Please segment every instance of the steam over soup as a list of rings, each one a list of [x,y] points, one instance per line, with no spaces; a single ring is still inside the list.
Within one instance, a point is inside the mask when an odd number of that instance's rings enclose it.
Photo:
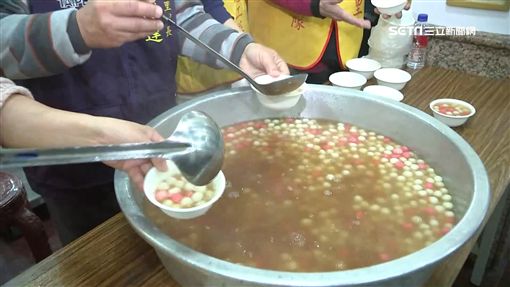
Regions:
[[[455,221],[452,200],[440,176],[412,151],[384,136],[346,124],[323,120],[285,118],[260,120],[241,123],[223,129],[225,144],[225,158],[223,170],[228,182],[224,195],[206,215],[192,220],[177,220],[169,218],[150,204],[146,204],[146,213],[156,225],[175,239],[203,253],[232,262],[260,268],[289,271],[310,272],[342,270],[372,265],[403,256],[432,243],[451,229]]]

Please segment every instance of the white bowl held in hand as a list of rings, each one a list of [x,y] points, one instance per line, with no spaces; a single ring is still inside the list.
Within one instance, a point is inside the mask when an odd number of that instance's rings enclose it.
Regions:
[[[160,172],[154,167],[149,170],[145,177],[143,189],[146,196],[150,202],[158,207],[166,214],[171,217],[179,219],[188,219],[200,216],[206,213],[216,201],[220,198],[224,191],[226,186],[226,182],[224,174],[220,171],[216,177],[207,185],[212,187],[213,193],[211,198],[205,202],[197,201],[198,205],[191,207],[171,207],[162,203],[156,199],[156,193],[158,190],[158,186],[164,181],[181,174],[176,165],[171,161],[167,161],[168,169],[166,172]],[[193,186],[195,188],[199,187]],[[192,196],[187,198],[192,198]]]
[[[266,107],[276,110],[282,110],[290,108],[296,105],[301,97],[303,93],[306,86],[305,82],[301,87],[296,90],[283,95],[275,96],[270,96],[263,94],[256,89],[251,85],[252,88],[255,92],[260,103]],[[281,75],[278,77],[273,77],[269,75],[263,75],[254,79],[257,83],[262,84],[266,84],[289,77],[288,75]]]
[[[335,73],[334,73],[329,76],[329,80],[333,85],[345,88],[360,90],[363,85],[367,82],[367,79],[362,75],[357,73],[351,72],[337,72]]]
[[[356,59],[351,59],[346,62],[346,65],[352,73],[353,72],[363,75],[367,80],[372,78],[375,71],[381,68],[381,64],[375,60],[370,59],[366,58],[354,58]]]
[[[376,78],[379,85],[387,86],[393,88],[397,90],[401,90],[411,78],[411,74],[403,70],[395,68],[383,68],[374,72],[374,77]]]
[[[455,99],[443,98],[445,99],[437,99],[431,102],[429,106],[433,113],[434,117],[450,127],[456,127],[464,124],[469,118],[473,116],[476,112],[475,108],[470,104],[464,101],[459,100]],[[442,112],[440,106],[443,104],[460,106],[467,111],[466,114],[460,115],[455,115],[449,114]]]
[[[368,94],[386,98],[397,101],[402,101],[404,97],[402,93],[399,91],[395,89],[386,86],[378,85],[372,85],[364,88],[363,91],[364,92]]]
[[[371,0],[371,3],[378,9],[380,13],[388,15],[394,15],[403,10],[407,2],[407,0]]]

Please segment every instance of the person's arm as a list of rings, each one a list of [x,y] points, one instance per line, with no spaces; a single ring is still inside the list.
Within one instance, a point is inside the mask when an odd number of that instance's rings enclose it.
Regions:
[[[92,48],[109,48],[118,47],[127,42],[143,38],[155,31],[162,29],[163,24],[159,19],[162,13],[161,7],[153,4],[153,0],[119,0],[105,1],[89,0],[85,6],[79,10],[67,9],[41,14],[28,15],[29,11],[25,4],[20,0],[2,0],[0,7],[0,74],[13,79],[24,79],[48,76],[60,73],[72,67],[84,63],[90,56]]]
[[[175,0],[176,10],[176,20],[183,28],[213,48],[234,63],[239,64],[242,55],[247,45],[254,42],[251,36],[245,33],[240,33],[224,25],[213,19],[211,15],[206,14],[200,0]],[[201,48],[197,47],[193,42],[185,38],[181,33],[179,39],[180,50],[183,55],[210,66],[218,68],[225,68],[225,65]]]
[[[207,44],[234,63],[238,65],[247,73],[253,77],[263,74],[268,74],[275,77],[281,74],[290,74],[287,65],[275,51],[259,44],[253,43],[252,37],[245,33],[240,33],[214,20],[209,14],[205,13],[202,4],[199,0],[175,0],[177,23],[187,31]],[[180,50],[183,55],[210,66],[220,68],[225,68],[225,65],[220,61],[203,49],[197,46],[191,41],[185,38],[183,34],[180,34],[179,41]]]
[[[110,144],[147,142],[155,142],[164,140],[153,128],[127,121],[112,118],[91,116],[86,114],[70,112],[51,108],[32,99],[29,91],[21,87],[14,85],[11,81],[0,77],[0,146],[7,148],[49,148],[79,146],[88,146]],[[166,165],[163,159],[154,158],[150,160],[132,160],[104,162],[109,166],[123,170],[127,173],[138,188],[142,188],[144,174],[153,166],[165,171]]]
[[[75,16],[76,10],[68,9],[42,14],[28,15],[29,11],[21,0],[4,0],[0,8],[0,53],[1,73],[12,79],[22,79],[46,76],[62,72],[70,67],[84,63],[90,56],[90,50],[84,43],[79,32]]]
[[[343,21],[359,27],[367,29],[371,27],[370,21],[358,18],[348,13],[337,5],[343,1],[341,0],[270,0],[276,5],[301,15],[308,16],[313,16],[321,18],[330,18],[337,21]]]

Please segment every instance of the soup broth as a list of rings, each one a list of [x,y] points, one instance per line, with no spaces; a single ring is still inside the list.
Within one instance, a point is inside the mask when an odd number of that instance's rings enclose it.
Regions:
[[[157,226],[171,237],[196,250],[231,262],[266,269],[301,272],[318,272],[350,269],[377,264],[409,254],[430,244],[449,231],[455,222],[452,199],[442,180],[428,164],[407,147],[398,144],[389,138],[348,124],[322,120],[285,118],[259,120],[241,123],[224,128],[225,158],[222,170],[227,178],[227,187],[223,196],[204,216],[190,220],[171,219],[149,203],[145,202],[146,214]]]

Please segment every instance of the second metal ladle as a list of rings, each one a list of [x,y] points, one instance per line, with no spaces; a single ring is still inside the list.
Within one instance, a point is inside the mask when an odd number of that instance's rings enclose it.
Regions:
[[[249,82],[261,93],[270,96],[276,96],[288,93],[296,90],[304,84],[307,78],[308,74],[298,74],[293,76],[266,84],[259,84],[241,69],[240,67],[233,63],[215,50],[192,35],[187,31],[176,23],[170,18],[163,14],[162,17],[163,19],[179,29],[186,37],[197,45],[211,52],[215,57],[221,61],[228,67],[235,71],[245,78]]]

